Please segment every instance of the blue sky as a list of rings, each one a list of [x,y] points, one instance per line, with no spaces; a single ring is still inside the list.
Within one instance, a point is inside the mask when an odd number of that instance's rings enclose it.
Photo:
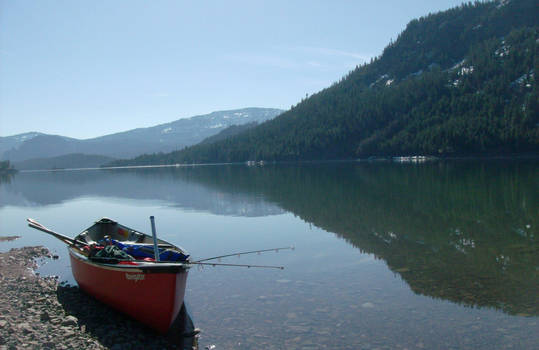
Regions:
[[[0,0],[0,136],[36,131],[79,138],[89,138],[140,127],[145,127],[218,110],[252,107],[270,107],[288,109],[308,94],[312,94],[332,84],[356,66],[381,53],[384,47],[402,31],[411,19],[459,5],[461,1],[448,0],[308,1],[295,0],[249,1],[158,1],[96,1],[28,1]]]

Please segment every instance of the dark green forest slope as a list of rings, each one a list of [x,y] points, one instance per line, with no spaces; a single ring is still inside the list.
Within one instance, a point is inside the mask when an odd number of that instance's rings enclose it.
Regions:
[[[372,156],[390,156],[418,154],[439,156],[490,155],[525,153],[537,154],[539,149],[539,98],[536,75],[539,63],[539,7],[536,0],[499,1],[468,3],[450,10],[430,15],[411,21],[395,41],[390,43],[379,57],[364,65],[357,67],[338,82],[294,106],[278,117],[235,136],[212,143],[200,144],[167,154],[144,155],[122,164],[149,164],[207,162],[227,162],[251,160],[304,160],[349,159]]]

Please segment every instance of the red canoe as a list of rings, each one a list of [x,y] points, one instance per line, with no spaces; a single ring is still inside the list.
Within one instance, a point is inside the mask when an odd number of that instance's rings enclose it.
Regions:
[[[27,218],[29,226],[52,235],[69,245],[69,251],[73,275],[80,288],[99,300],[153,328],[161,333],[166,333],[180,312],[184,299],[188,270],[194,264],[202,265],[271,268],[284,269],[280,266],[215,263],[207,261],[231,256],[292,249],[293,247],[276,248],[230,254],[194,261],[189,261],[189,255],[181,248],[143,233],[136,231],[107,218],[103,218],[74,238],[66,236],[48,229],[33,219]],[[155,231],[153,217],[150,217],[152,224],[152,231]]]
[[[136,231],[109,219],[103,218],[74,238],[75,244],[68,246],[73,274],[80,288],[99,300],[153,328],[161,333],[166,333],[177,316],[183,304],[189,265],[188,255],[180,248],[162,240],[158,240],[161,262],[156,262],[147,255],[149,251],[153,252],[153,240],[151,236]],[[110,245],[115,249],[103,249]],[[100,254],[106,251],[113,254]]]

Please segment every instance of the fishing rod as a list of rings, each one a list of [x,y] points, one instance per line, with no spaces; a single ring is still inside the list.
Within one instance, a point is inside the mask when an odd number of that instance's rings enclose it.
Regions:
[[[145,267],[153,265],[170,266],[183,266],[194,265],[211,266],[215,267],[216,266],[235,267],[258,268],[270,268],[283,270],[284,268],[283,266],[265,265],[240,264],[218,263],[203,263],[186,261],[184,262],[179,262],[157,261],[150,261],[152,262],[144,261],[137,261],[138,265],[141,265],[141,267]]]
[[[293,245],[289,247],[285,247],[268,249],[258,250],[253,251],[241,252],[224,255],[208,258],[198,260],[191,263],[200,263],[206,261],[217,259],[225,258],[226,257],[237,256],[256,253],[259,253],[271,251],[279,252],[277,251],[282,250],[289,249],[294,250],[294,249]]]
[[[260,265],[237,264],[216,263],[193,262],[188,262],[187,264],[205,265],[212,266],[223,266],[236,267],[257,268],[270,268],[279,269],[283,270],[285,268],[282,266]]]

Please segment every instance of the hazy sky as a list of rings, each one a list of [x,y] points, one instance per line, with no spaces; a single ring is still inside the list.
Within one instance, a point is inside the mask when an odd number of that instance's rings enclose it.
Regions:
[[[307,95],[318,91],[338,80],[354,67],[381,53],[384,47],[402,31],[411,19],[459,5],[461,0],[407,0],[347,1],[329,0],[213,1],[209,0],[187,1],[96,1],[30,1],[0,0],[0,136],[36,131],[80,138],[88,138],[130,129],[149,126],[219,110],[249,107],[271,107],[287,109]]]

